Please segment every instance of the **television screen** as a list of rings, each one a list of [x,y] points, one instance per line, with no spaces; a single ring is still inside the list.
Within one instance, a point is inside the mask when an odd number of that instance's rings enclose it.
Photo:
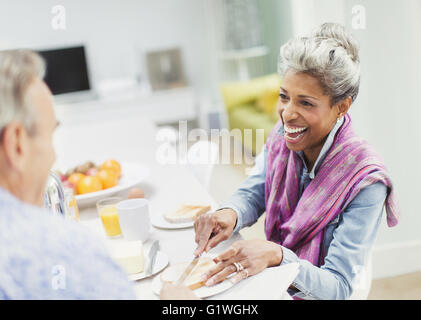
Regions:
[[[83,46],[75,47],[38,51],[38,53],[46,60],[46,72],[45,81],[54,95],[68,93],[90,90],[90,85],[85,54],[85,50]]]

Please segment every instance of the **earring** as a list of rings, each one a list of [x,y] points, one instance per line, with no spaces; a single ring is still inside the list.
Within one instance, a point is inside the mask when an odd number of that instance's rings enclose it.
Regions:
[[[341,122],[343,118],[344,117],[340,114],[338,118],[337,119],[337,123]]]

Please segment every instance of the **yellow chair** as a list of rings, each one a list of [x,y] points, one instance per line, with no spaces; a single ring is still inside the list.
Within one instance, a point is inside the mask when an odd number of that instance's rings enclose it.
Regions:
[[[281,78],[277,73],[264,76],[255,78],[245,82],[238,82],[226,83],[221,85],[221,90],[228,117],[230,129],[239,129],[244,133],[244,129],[252,129],[252,139],[244,139],[245,135],[242,135],[244,145],[255,154],[261,150],[262,146],[262,142],[256,139],[256,129],[264,129],[264,142],[273,127],[278,120],[279,116],[276,111],[276,107],[279,95],[279,90],[281,83]]]

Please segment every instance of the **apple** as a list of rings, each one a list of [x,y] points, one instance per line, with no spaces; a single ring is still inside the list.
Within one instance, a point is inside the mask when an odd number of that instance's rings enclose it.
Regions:
[[[69,188],[74,190],[75,193],[76,189],[76,185],[73,183],[67,180],[66,180],[62,182],[63,187],[65,188]]]

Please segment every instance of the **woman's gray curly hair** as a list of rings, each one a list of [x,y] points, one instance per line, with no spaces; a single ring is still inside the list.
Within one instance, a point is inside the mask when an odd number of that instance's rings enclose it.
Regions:
[[[290,70],[304,73],[312,75],[318,79],[325,93],[331,97],[331,104],[333,105],[350,96],[353,103],[358,95],[360,80],[359,45],[355,39],[348,33],[342,25],[334,23],[324,23],[318,28],[308,37],[301,37],[290,40],[280,48],[280,54],[278,64],[278,72],[283,76]]]
[[[36,129],[35,126],[35,118],[34,110],[27,98],[26,92],[29,85],[36,78],[43,79],[45,72],[45,63],[40,55],[29,50],[18,49],[20,50],[8,50],[0,51],[0,136],[7,125],[12,121],[18,121],[22,123],[28,131],[29,134],[34,134]]]

